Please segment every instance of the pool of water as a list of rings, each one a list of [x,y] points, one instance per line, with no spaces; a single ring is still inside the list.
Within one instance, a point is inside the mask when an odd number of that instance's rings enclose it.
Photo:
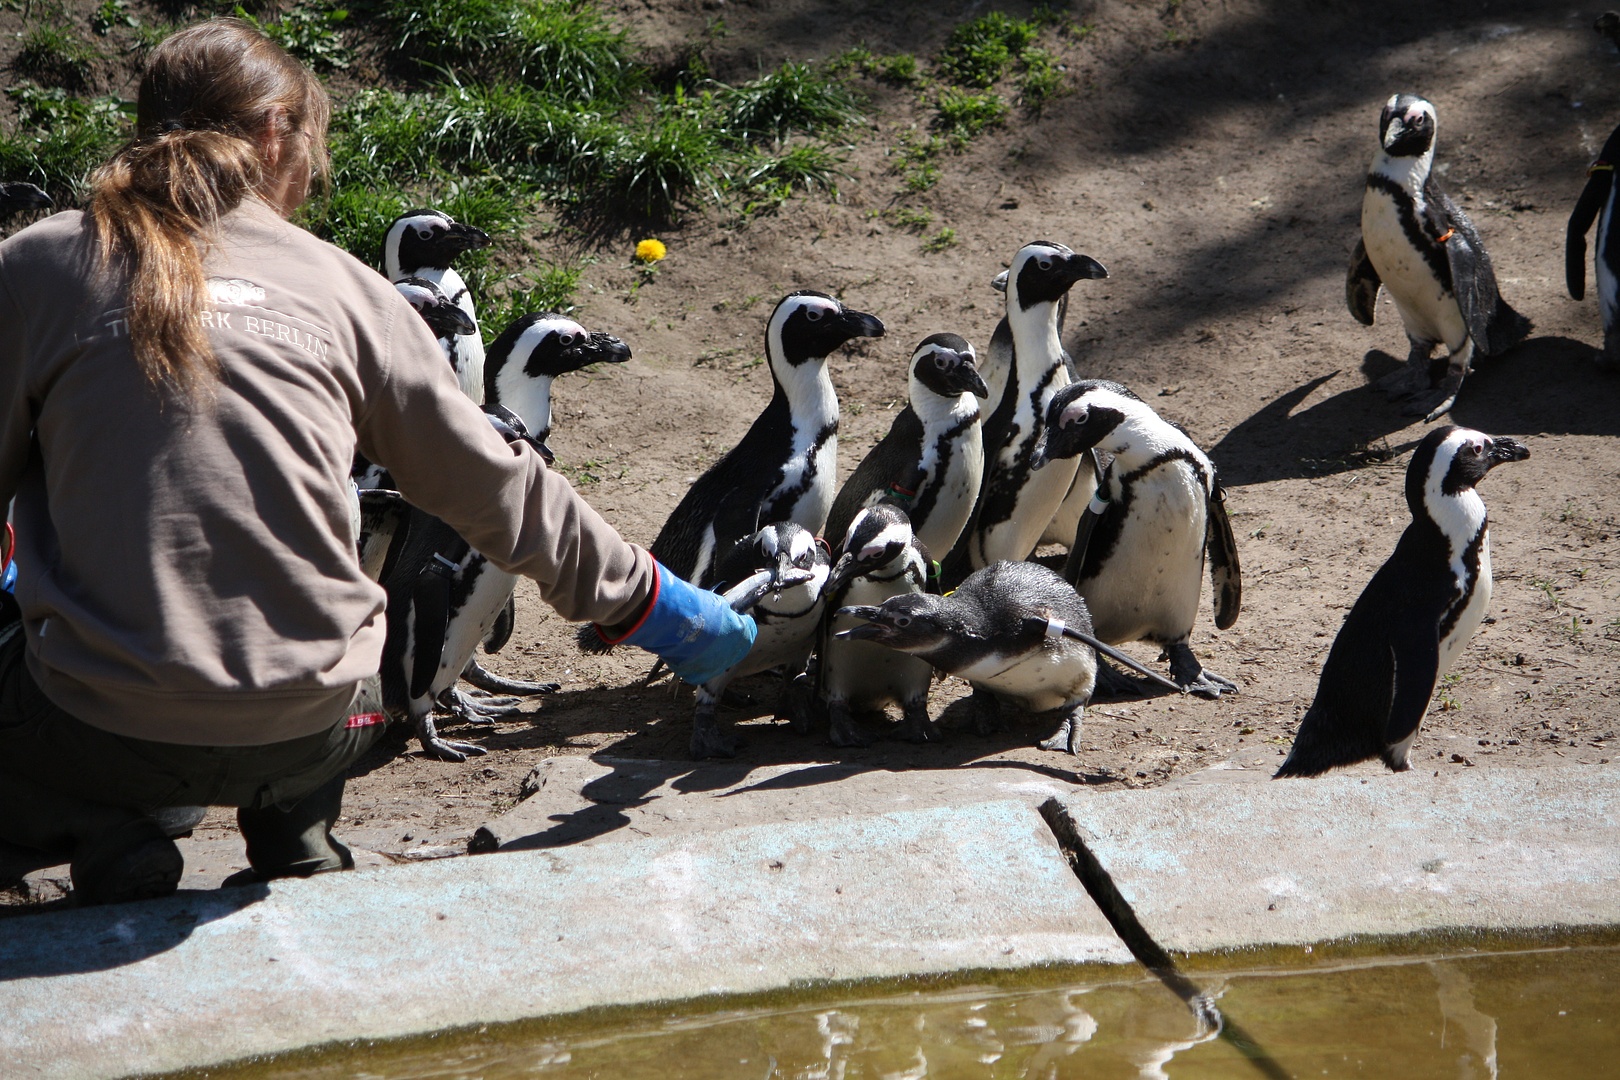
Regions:
[[[1183,1003],[1139,968],[989,975],[985,981],[938,980],[923,988],[887,984],[784,995],[719,1006],[700,1003],[513,1024],[385,1043],[350,1045],[186,1074],[238,1080],[515,1080],[522,1077],[829,1079],[1186,1077],[1190,1078],[1329,1077],[1559,1078],[1620,1076],[1620,944],[1609,942],[1486,952],[1428,950],[1400,956],[1359,956],[1354,948],[1293,950],[1193,960],[1190,976],[1213,997],[1228,1023],[1223,1033],[1203,1029]]]

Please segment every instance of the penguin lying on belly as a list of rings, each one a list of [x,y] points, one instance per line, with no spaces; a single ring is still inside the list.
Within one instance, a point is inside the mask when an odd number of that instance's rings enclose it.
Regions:
[[[1204,670],[1187,643],[1195,621],[1207,551],[1214,594],[1216,627],[1224,630],[1234,624],[1241,608],[1241,575],[1235,542],[1212,462],[1183,430],[1166,421],[1123,385],[1100,380],[1086,380],[1066,386],[1054,396],[1032,466],[1101,449],[1113,456],[1094,499],[1079,522],[1064,575],[1085,599],[1099,637],[1112,645],[1141,639],[1162,646],[1169,658],[1173,681],[1184,690],[1211,697],[1238,690],[1232,681]]]
[[[1486,508],[1475,487],[1494,466],[1528,458],[1528,449],[1511,439],[1450,425],[1430,432],[1420,443],[1406,471],[1405,494],[1412,519],[1388,561],[1374,575],[1346,617],[1325,662],[1314,701],[1301,722],[1292,750],[1275,776],[1315,776],[1332,768],[1378,757],[1394,772],[1409,768],[1409,752],[1434,691],[1485,616],[1493,589]]]
[[[1029,712],[1059,714],[1058,732],[1038,745],[1044,749],[1077,752],[1084,709],[1094,690],[1098,650],[1175,690],[1180,688],[1095,639],[1084,602],[1057,573],[1036,563],[1002,561],[976,571],[948,596],[915,592],[893,597],[878,606],[843,607],[837,614],[866,621],[837,635],[845,640],[874,642],[917,656],[938,669],[968,680],[974,688],[975,724],[982,735],[994,729],[1003,699]]]

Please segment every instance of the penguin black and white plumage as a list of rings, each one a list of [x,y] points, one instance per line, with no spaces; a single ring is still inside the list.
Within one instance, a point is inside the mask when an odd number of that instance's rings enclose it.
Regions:
[[[1437,125],[1434,105],[1415,94],[1395,94],[1384,106],[1380,120],[1380,145],[1366,180],[1361,216],[1361,237],[1353,255],[1346,286],[1347,303],[1355,319],[1372,326],[1379,286],[1387,288],[1401,316],[1411,346],[1406,364],[1378,384],[1397,398],[1411,398],[1403,412],[1432,421],[1449,410],[1476,356],[1494,356],[1523,341],[1532,325],[1501,298],[1491,262],[1473,222],[1436,185],[1431,174]],[[1442,359],[1430,359],[1437,345],[1445,345],[1448,355]]]
[[[916,539],[906,512],[891,503],[880,502],[860,510],[846,532],[827,585],[829,615],[817,671],[820,695],[828,716],[831,742],[839,746],[865,745],[869,741],[856,724],[855,713],[878,710],[892,702],[902,708],[901,738],[916,743],[938,738],[937,728],[928,716],[927,701],[934,671],[931,663],[870,641],[848,638],[842,633],[859,625],[859,619],[839,609],[869,610],[895,596],[926,592],[931,562],[927,549]]]
[[[475,303],[464,281],[451,264],[459,254],[489,246],[490,237],[482,230],[456,222],[448,214],[432,209],[409,210],[391,224],[384,241],[384,272],[392,282],[411,277],[426,279],[434,284],[473,321],[474,331],[451,339],[452,362],[463,390],[475,403],[484,403],[484,347],[478,328]]]
[[[1187,643],[1195,622],[1207,552],[1215,600],[1215,624],[1222,630],[1234,624],[1241,606],[1241,573],[1234,539],[1213,463],[1183,430],[1165,420],[1126,387],[1109,381],[1085,380],[1067,386],[1054,395],[1034,464],[1100,449],[1112,456],[1093,504],[1077,527],[1066,575],[1085,600],[1097,637],[1110,644],[1144,640],[1161,646],[1168,655],[1172,680],[1184,690],[1212,697],[1238,689],[1232,681],[1204,670]]]
[[[597,363],[621,363],[631,358],[631,350],[621,339],[602,333],[591,333],[570,317],[555,312],[529,313],[513,321],[488,347],[485,364],[485,388],[488,402],[508,407],[522,418],[530,434],[544,444],[549,439],[552,426],[552,384],[557,377]]]
[[[906,511],[910,528],[928,551],[944,555],[953,547],[971,515],[983,474],[981,407],[990,392],[975,367],[976,355],[971,345],[957,334],[941,333],[922,340],[908,365],[908,405],[897,414],[888,432],[863,459],[839,491],[827,520],[826,533],[832,541],[844,537],[860,510],[880,500],[894,501]]]
[[[1380,757],[1392,771],[1407,770],[1411,747],[1435,689],[1487,613],[1492,587],[1487,510],[1475,487],[1495,465],[1527,458],[1530,452],[1517,441],[1449,425],[1429,432],[1421,441],[1406,471],[1405,495],[1412,519],[1386,563],[1375,573],[1345,619],[1324,664],[1315,699],[1301,721],[1291,752],[1275,776],[1314,776],[1343,765]]]
[[[753,616],[758,631],[753,645],[744,659],[721,675],[697,688],[690,752],[695,759],[734,756],[739,745],[736,735],[720,727],[715,710],[728,685],[737,678],[781,667],[783,684],[776,712],[794,718],[797,726],[801,708],[793,699],[796,678],[805,670],[822,620],[829,569],[829,553],[810,531],[790,521],[769,525],[735,545],[719,567],[717,584],[737,611]]]
[[[1099,262],[1057,243],[1040,241],[1019,249],[1005,277],[1006,313],[992,338],[986,362],[981,371],[994,403],[982,430],[985,461],[980,491],[970,522],[945,562],[945,582],[960,581],[969,571],[999,560],[1023,560],[1031,553],[1075,483],[1079,463],[1063,463],[1053,471],[1031,469],[1030,462],[1053,393],[1071,380],[1059,335],[1063,303],[1071,287],[1080,280],[1105,278],[1108,272]]]
[[[1596,220],[1597,226],[1594,265],[1599,304],[1604,332],[1604,344],[1599,363],[1610,368],[1620,368],[1620,234],[1615,231],[1615,203],[1617,187],[1614,183],[1614,169],[1620,162],[1620,128],[1616,128],[1605,143],[1599,156],[1588,169],[1587,181],[1568,222],[1565,257],[1566,282],[1569,294],[1575,300],[1583,300],[1585,292],[1586,235]]]
[[[428,755],[451,761],[486,752],[479,744],[442,739],[433,720],[435,707],[444,707],[463,721],[483,724],[512,711],[516,697],[473,699],[456,690],[455,682],[463,676],[483,690],[521,696],[556,691],[560,685],[504,679],[484,671],[473,659],[480,644],[491,654],[502,648],[512,631],[512,597],[518,578],[497,567],[440,519],[404,502],[392,491],[359,492],[363,515],[370,509],[377,533],[388,537],[388,549],[377,576],[387,595],[387,627],[381,667],[384,707],[391,717],[408,719]],[[485,405],[490,424],[509,441],[528,441],[538,453],[547,453],[527,431],[520,417],[499,405]]]
[[[701,587],[713,583],[718,565],[736,542],[767,523],[792,521],[816,535],[823,529],[834,497],[839,406],[825,360],[834,351],[855,338],[883,336],[884,326],[875,316],[849,308],[826,294],[801,290],[787,295],[775,308],[766,327],[766,353],[774,387],[773,398],[737,445],[699,478],[674,509],[649,549],[672,572]]]
[[[938,669],[965,679],[974,686],[975,723],[982,734],[992,731],[1003,699],[1030,713],[1058,712],[1061,717],[1058,733],[1039,744],[1046,749],[1077,751],[1084,708],[1094,692],[1098,658],[1092,647],[1065,632],[1065,627],[1089,636],[1092,626],[1084,602],[1059,574],[1036,563],[1001,561],[976,571],[946,596],[917,592],[893,597],[878,606],[845,607],[838,614],[864,622],[840,634],[846,640],[877,643],[918,657]]]

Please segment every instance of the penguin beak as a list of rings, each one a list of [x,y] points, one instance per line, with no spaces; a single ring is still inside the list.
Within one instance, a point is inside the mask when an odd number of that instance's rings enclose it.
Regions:
[[[839,559],[830,572],[823,591],[829,595],[833,594],[855,576],[858,567],[855,554],[846,552]],[[853,612],[857,609],[842,609],[840,613],[846,610]],[[875,613],[876,608],[869,609]]]
[[[1030,466],[1031,470],[1038,470],[1042,468],[1051,460],[1047,452],[1048,445],[1050,438],[1050,424],[1043,424],[1036,437],[1036,441],[1031,453]]]
[[[1505,437],[1493,437],[1487,455],[1489,466],[1493,468],[1497,465],[1507,462],[1525,460],[1530,456],[1528,448],[1512,439]]]
[[[1106,279],[1109,275],[1107,269],[1099,262],[1089,256],[1077,253],[1069,256],[1065,261],[1064,277],[1066,282],[1071,284],[1080,280],[1093,279]]]
[[[988,399],[989,390],[970,357],[957,353],[960,363],[946,374],[945,385],[954,393],[970,392],[978,398]]]
[[[434,315],[443,321],[447,328],[459,336],[471,335],[477,332],[476,323],[470,315],[454,303],[447,301],[435,308]]]
[[[880,608],[873,606],[854,606],[839,608],[835,614],[839,617],[846,616],[867,620],[864,624],[839,632],[836,637],[847,640],[881,640],[886,634],[889,628],[882,623],[873,621],[880,617]]]
[[[528,436],[527,439],[534,447],[547,465],[551,466],[555,464],[555,460],[554,453],[545,442],[532,436]]]
[[[621,363],[630,359],[632,355],[631,349],[623,340],[605,333],[596,332],[591,334],[583,350],[592,358],[587,362]]]
[[[8,212],[53,207],[53,200],[41,189],[34,184],[23,182],[0,184],[0,205]]]
[[[884,336],[885,326],[876,316],[852,309],[845,308],[841,317],[842,324],[847,332],[846,341],[859,337],[876,338]]]
[[[476,251],[480,248],[489,248],[489,234],[482,229],[476,229],[469,225],[463,225],[459,221],[450,227],[449,237],[455,243],[457,251]]]
[[[795,570],[790,553],[784,549],[778,552],[776,565],[772,569],[770,581],[773,589],[780,591],[784,583]]]
[[[991,286],[994,290],[1002,293],[1006,293],[1009,271],[1004,269],[991,281]]]

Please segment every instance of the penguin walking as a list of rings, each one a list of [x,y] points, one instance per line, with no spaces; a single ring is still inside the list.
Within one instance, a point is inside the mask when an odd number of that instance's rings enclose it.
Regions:
[[[1620,161],[1620,126],[1605,143],[1599,156],[1588,168],[1586,184],[1569,219],[1566,236],[1565,267],[1568,292],[1573,299],[1582,300],[1585,294],[1586,235],[1596,220],[1597,228],[1594,264],[1599,304],[1604,330],[1604,345],[1598,361],[1601,367],[1620,368],[1620,234],[1615,231],[1615,199],[1614,168]]]
[[[1076,480],[1079,463],[1066,462],[1054,469],[1037,472],[1030,468],[1031,454],[1045,422],[1050,396],[1071,380],[1059,336],[1063,301],[1076,281],[1106,278],[1107,270],[1095,260],[1054,242],[1038,241],[1018,250],[1005,278],[1006,314],[993,335],[984,375],[994,405],[983,431],[985,462],[980,490],[971,519],[945,563],[944,581],[958,582],[971,571],[998,560],[1024,560],[1035,547]]]
[[[802,728],[804,706],[793,698],[797,678],[806,668],[823,615],[829,570],[828,552],[812,533],[794,522],[770,524],[735,545],[717,571],[722,593],[737,611],[753,616],[759,631],[747,656],[734,667],[697,688],[690,751],[694,759],[735,756],[740,742],[733,732],[720,728],[715,711],[726,689],[735,679],[781,667],[782,687],[777,706],[778,715],[787,715]]]
[[[910,528],[927,551],[944,556],[955,544],[970,516],[982,478],[984,460],[981,427],[981,402],[990,392],[976,369],[973,346],[956,334],[942,333],[925,338],[916,348],[908,366],[908,403],[896,416],[888,432],[862,460],[837,494],[825,527],[829,538],[844,538],[859,511],[881,500],[893,502],[906,511]]]
[[[1097,637],[1113,645],[1142,639],[1161,646],[1169,657],[1172,680],[1185,691],[1211,697],[1238,690],[1233,681],[1204,670],[1188,644],[1196,616],[1207,552],[1213,590],[1216,626],[1224,631],[1236,622],[1241,606],[1241,572],[1234,538],[1213,463],[1182,429],[1166,421],[1125,386],[1103,380],[1086,380],[1066,386],[1055,395],[1032,464],[1037,468],[1099,448],[1112,456],[1094,500],[1077,526],[1064,575],[1086,601]]]
[[[885,328],[876,316],[845,307],[837,300],[821,293],[802,291],[789,294],[774,309],[766,329],[766,353],[775,391],[771,401],[738,444],[698,479],[672,512],[649,549],[671,571],[701,587],[713,583],[719,563],[737,541],[767,523],[792,521],[816,535],[824,527],[834,496],[839,405],[825,361],[833,351],[859,337],[881,337]]]
[[[1393,397],[1409,399],[1402,412],[1432,421],[1449,411],[1476,356],[1494,356],[1523,341],[1532,325],[1500,296],[1490,259],[1472,222],[1435,183],[1431,174],[1437,125],[1434,105],[1415,94],[1392,95],[1381,112],[1379,147],[1366,180],[1361,217],[1361,237],[1353,254],[1346,285],[1347,303],[1354,318],[1371,327],[1380,285],[1390,290],[1411,345],[1406,364],[1378,383]],[[1443,359],[1430,359],[1437,345],[1445,345],[1448,355]]]
[[[1098,649],[1157,680],[1161,677],[1095,639],[1084,601],[1057,573],[1037,563],[1001,561],[976,571],[950,594],[909,593],[892,597],[877,606],[845,607],[838,614],[865,622],[839,634],[844,640],[873,642],[917,656],[936,668],[968,680],[974,687],[975,724],[982,735],[995,729],[1003,699],[1031,713],[1054,713],[1060,718],[1057,733],[1039,744],[1041,748],[1077,753],[1084,710],[1095,688]]]
[[[915,536],[905,511],[890,503],[880,502],[859,511],[847,530],[827,584],[829,618],[817,670],[821,699],[827,711],[831,742],[837,746],[860,746],[869,742],[856,723],[855,712],[880,710],[891,701],[902,708],[901,738],[915,743],[938,739],[938,729],[928,716],[927,700],[934,669],[929,662],[869,641],[848,638],[843,632],[859,625],[857,617],[846,612],[873,609],[895,596],[925,592],[930,575],[930,556]]]
[[[1486,614],[1492,590],[1487,510],[1476,488],[1489,470],[1502,463],[1527,459],[1529,450],[1515,440],[1448,425],[1429,432],[1419,444],[1406,471],[1405,496],[1412,518],[1387,562],[1373,576],[1344,621],[1325,662],[1314,701],[1303,717],[1291,751],[1275,776],[1314,776],[1336,767],[1378,757],[1394,772],[1409,768],[1409,752],[1434,691]]]
[[[477,404],[485,402],[484,376],[485,350],[478,328],[475,303],[464,281],[451,264],[462,253],[487,247],[492,240],[485,231],[456,222],[444,212],[432,209],[414,209],[395,219],[385,235],[383,257],[385,274],[392,282],[415,276],[433,283],[474,322],[473,332],[441,340],[450,356],[462,389]]]

